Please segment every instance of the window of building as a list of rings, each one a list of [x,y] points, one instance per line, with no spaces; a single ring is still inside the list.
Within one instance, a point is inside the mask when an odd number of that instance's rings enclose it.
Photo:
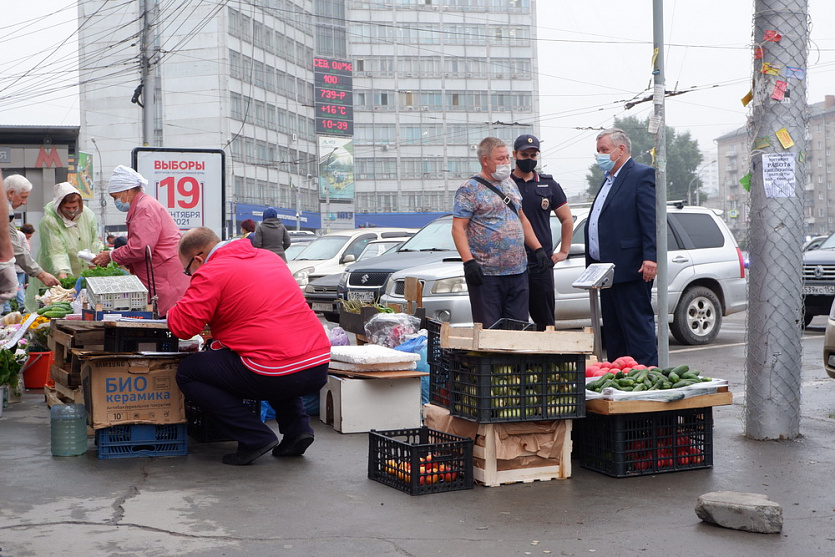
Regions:
[[[241,95],[233,92],[230,92],[230,117],[237,120],[242,120],[243,115],[242,108],[242,99]]]

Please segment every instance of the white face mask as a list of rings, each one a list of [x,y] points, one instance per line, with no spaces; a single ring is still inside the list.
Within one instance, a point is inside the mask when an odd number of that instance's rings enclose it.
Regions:
[[[496,167],[496,171],[492,173],[492,177],[498,181],[503,181],[510,177],[511,169],[510,164],[498,164]]]

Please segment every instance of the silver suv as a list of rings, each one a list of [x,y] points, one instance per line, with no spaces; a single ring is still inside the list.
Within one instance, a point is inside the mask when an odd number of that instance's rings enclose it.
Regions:
[[[747,310],[747,286],[742,254],[726,225],[714,211],[703,207],[674,204],[668,206],[668,320],[672,335],[682,344],[697,345],[712,343],[720,329],[723,316]],[[416,276],[424,282],[423,301],[428,316],[458,324],[469,324],[472,320],[461,260],[453,261],[448,257],[445,261],[418,267],[405,268],[391,275],[381,303],[403,303],[403,282],[406,276]],[[589,292],[571,287],[585,267],[583,230],[590,208],[573,206],[574,232],[569,258],[554,266],[556,313],[556,320],[590,319]],[[559,221],[552,217],[552,232],[555,246],[559,243]]]

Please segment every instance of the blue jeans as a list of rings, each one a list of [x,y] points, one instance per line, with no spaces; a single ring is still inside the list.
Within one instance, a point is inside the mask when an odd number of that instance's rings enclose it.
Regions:
[[[21,311],[23,308],[25,299],[25,295],[26,273],[17,273],[18,286],[15,299],[18,307],[18,311]],[[3,311],[5,313],[11,312],[11,307],[8,301],[4,304]]]

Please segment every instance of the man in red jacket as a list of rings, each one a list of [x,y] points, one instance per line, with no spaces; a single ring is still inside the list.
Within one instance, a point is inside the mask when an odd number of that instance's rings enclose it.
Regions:
[[[307,304],[286,264],[273,252],[254,248],[249,241],[234,240],[223,243],[211,229],[200,227],[187,231],[178,243],[179,258],[191,282],[183,297],[167,313],[169,330],[179,338],[191,338],[209,325],[213,339],[209,349],[186,358],[179,365],[176,378],[182,393],[218,421],[223,429],[238,442],[237,452],[223,456],[224,464],[246,465],[272,449],[274,456],[300,456],[314,440],[310,419],[304,409],[302,396],[318,392],[325,383],[330,359],[330,344],[324,328]],[[280,445],[274,432],[243,404],[243,399],[267,400],[276,411],[276,420],[283,437]]]

